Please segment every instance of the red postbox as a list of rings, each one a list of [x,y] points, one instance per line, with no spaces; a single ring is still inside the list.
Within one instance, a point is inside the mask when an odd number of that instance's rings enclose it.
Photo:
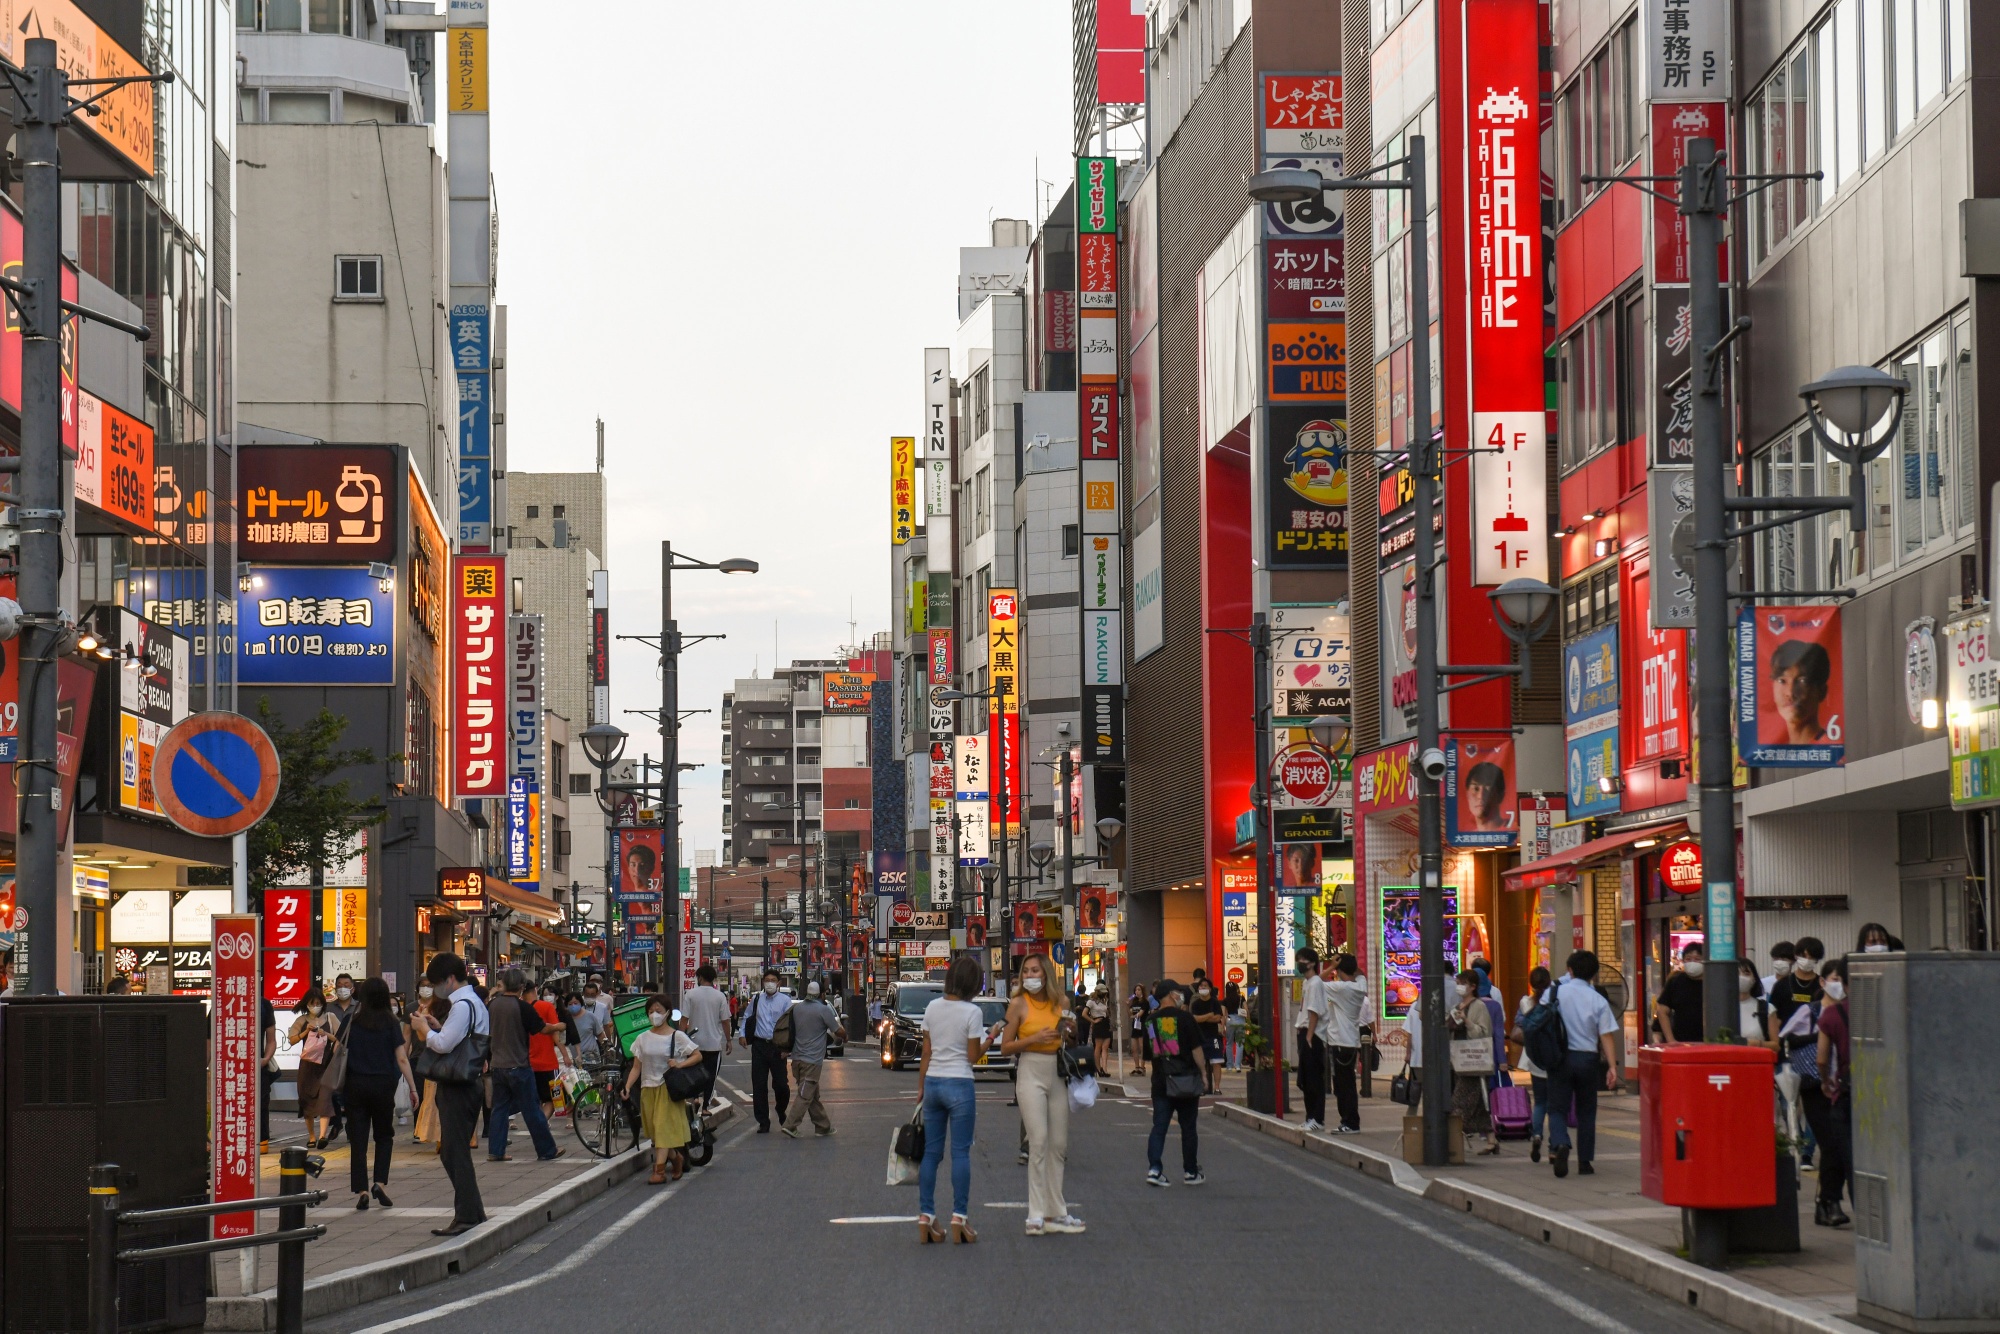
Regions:
[[[1643,1195],[1670,1206],[1712,1209],[1768,1207],[1776,1202],[1774,1053],[1764,1048],[1704,1043],[1641,1047],[1639,1055],[1641,1103],[1641,1180]]]

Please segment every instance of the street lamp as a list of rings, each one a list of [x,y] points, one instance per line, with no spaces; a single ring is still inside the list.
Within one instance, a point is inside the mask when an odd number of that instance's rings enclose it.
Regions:
[[[997,787],[999,798],[999,817],[998,895],[996,902],[1000,913],[1003,943],[1000,995],[1007,995],[1005,983],[1012,966],[1012,918],[1008,900],[1008,836],[1009,808],[1008,757],[1006,751],[1006,727],[997,729],[999,752],[992,767],[997,774]],[[981,692],[950,690],[942,692],[940,698],[951,701],[972,700],[991,700],[993,693],[991,689]],[[994,879],[990,872],[983,872],[990,890]]]
[[[1531,658],[1527,651],[1532,644],[1542,638],[1553,625],[1558,596],[1557,590],[1542,581],[1520,578],[1502,584],[1488,594],[1497,622],[1504,635],[1522,649],[1520,683],[1524,690],[1531,686]]]
[[[578,736],[588,760],[599,771],[596,798],[606,816],[605,833],[605,867],[607,894],[616,870],[616,804],[610,788],[610,771],[622,758],[628,737],[623,730],[608,722],[599,722],[583,730]],[[608,912],[605,933],[605,947],[608,959],[613,946],[611,939],[611,923]]]
[[[681,917],[679,894],[680,848],[678,658],[683,644],[672,610],[671,575],[676,570],[710,570],[725,574],[754,574],[760,569],[756,561],[738,557],[710,563],[675,554],[670,541],[661,541],[662,578],[661,628],[659,644],[662,661],[662,698],[659,722],[663,745],[664,767],[662,805],[666,825],[663,839],[665,896],[674,904],[671,920],[676,924],[671,945],[663,943],[665,987],[670,996],[681,991],[679,934]]]

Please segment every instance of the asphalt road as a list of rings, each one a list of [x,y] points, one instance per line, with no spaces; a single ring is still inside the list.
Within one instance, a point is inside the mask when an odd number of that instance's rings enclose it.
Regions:
[[[1200,1148],[1207,1185],[1180,1184],[1176,1126],[1165,1153],[1173,1185],[1163,1190],[1144,1183],[1149,1108],[1113,1098],[1073,1117],[1066,1190],[1087,1234],[1025,1237],[1025,1169],[1015,1164],[1018,1122],[1006,1081],[981,1082],[974,1156],[972,1217],[981,1239],[973,1246],[920,1246],[914,1222],[917,1189],[883,1184],[891,1129],[911,1113],[917,1076],[880,1070],[870,1050],[831,1063],[826,1100],[838,1133],[827,1139],[758,1135],[747,1106],[724,1132],[711,1165],[658,1188],[636,1178],[466,1276],[314,1322],[314,1334],[394,1334],[398,1330],[538,1334],[553,1328],[622,1330],[675,1326],[733,1330],[809,1328],[820,1334],[942,1325],[957,1334],[1202,1326],[1267,1333],[1302,1319],[1386,1330],[1569,1331],[1718,1330],[1714,1322],[1553,1251],[1204,1115]],[[724,1061],[724,1083],[749,1094],[748,1061]],[[948,1173],[940,1173],[940,1206],[949,1211]]]

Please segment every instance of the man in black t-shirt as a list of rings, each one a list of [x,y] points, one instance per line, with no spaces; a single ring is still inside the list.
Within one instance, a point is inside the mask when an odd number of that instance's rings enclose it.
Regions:
[[[1703,945],[1691,942],[1682,951],[1681,967],[1667,981],[1655,1004],[1655,1018],[1666,1045],[1701,1042],[1704,1036],[1704,1014],[1702,978],[1705,966]]]
[[[1148,1184],[1163,1187],[1169,1184],[1163,1168],[1163,1153],[1168,1126],[1175,1115],[1180,1118],[1184,1184],[1197,1186],[1206,1180],[1199,1167],[1197,1120],[1200,1099],[1199,1084],[1193,1097],[1169,1097],[1167,1084],[1170,1075],[1206,1074],[1207,1060],[1198,1025],[1192,1014],[1182,1006],[1181,984],[1164,979],[1154,988],[1159,1007],[1148,1015],[1145,1025],[1153,1053],[1152,1089],[1153,1121],[1148,1144]]]

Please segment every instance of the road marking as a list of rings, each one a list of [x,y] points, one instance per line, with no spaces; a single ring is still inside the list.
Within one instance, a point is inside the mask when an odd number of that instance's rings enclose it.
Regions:
[[[745,1106],[750,1106],[754,1105],[754,1100],[733,1085],[717,1076],[716,1084],[734,1096]]]
[[[1637,1334],[1631,1327],[1569,1295],[1552,1289],[1545,1280],[1456,1238],[1431,1225],[1409,1217],[1377,1201],[1340,1186],[1263,1151],[1232,1140],[1236,1148],[1298,1178],[1383,1217],[1485,1267],[1528,1292],[1547,1301],[1586,1324],[1613,1334]]]
[[[907,1216],[861,1216],[834,1218],[829,1220],[830,1224],[845,1225],[902,1224],[918,1220],[917,1214]]]

